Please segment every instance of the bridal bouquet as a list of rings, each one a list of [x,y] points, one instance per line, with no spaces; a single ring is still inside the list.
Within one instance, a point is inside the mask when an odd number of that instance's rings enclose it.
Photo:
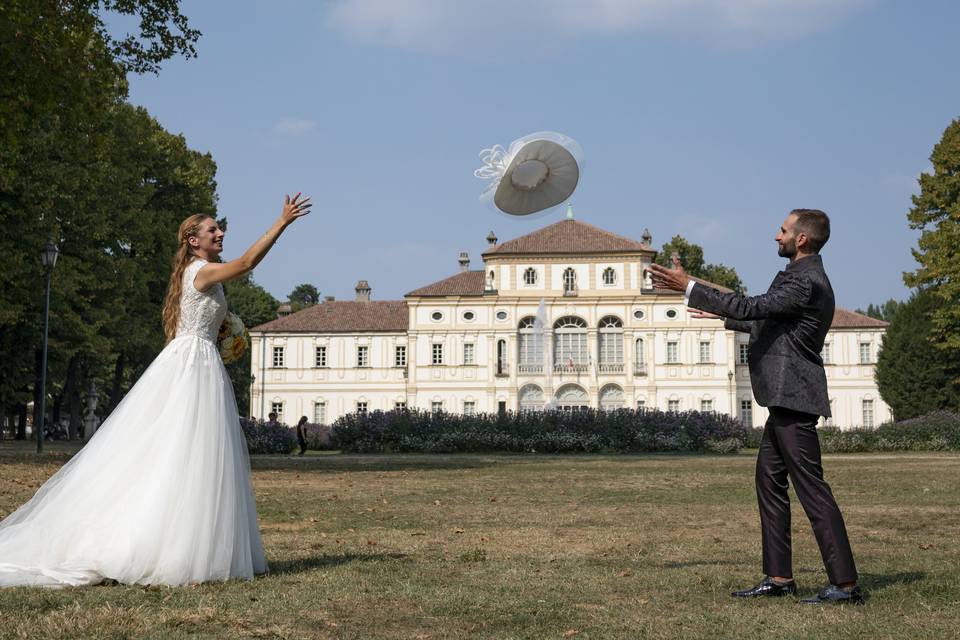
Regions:
[[[241,319],[234,313],[228,312],[218,332],[217,345],[224,364],[228,364],[241,358],[249,345],[249,335]]]

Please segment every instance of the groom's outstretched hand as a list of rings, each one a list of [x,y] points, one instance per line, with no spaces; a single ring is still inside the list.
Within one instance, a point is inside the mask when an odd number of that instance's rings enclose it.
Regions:
[[[687,275],[678,261],[674,261],[672,270],[655,263],[650,264],[647,270],[650,274],[654,287],[657,288],[684,292],[691,278]]]

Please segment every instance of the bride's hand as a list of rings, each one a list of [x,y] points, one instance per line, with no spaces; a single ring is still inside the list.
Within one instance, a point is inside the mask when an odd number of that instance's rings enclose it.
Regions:
[[[285,195],[285,202],[280,217],[285,224],[289,224],[298,218],[307,215],[312,204],[309,197],[305,197],[301,199],[302,192],[298,192],[292,199],[289,195]]]

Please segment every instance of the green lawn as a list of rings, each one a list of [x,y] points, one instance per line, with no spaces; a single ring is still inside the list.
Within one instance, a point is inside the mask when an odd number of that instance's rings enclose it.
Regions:
[[[957,638],[960,619],[960,456],[940,454],[827,455],[826,473],[843,510],[869,601],[865,607],[809,608],[790,600],[735,602],[727,594],[760,578],[760,540],[753,485],[753,454],[731,456],[512,456],[508,455],[255,457],[253,476],[271,575],[254,581],[175,588],[104,586],[60,591],[19,589],[0,591],[1,637],[114,638],[497,638]],[[0,443],[0,513],[5,514],[26,500],[69,455],[70,445],[56,445],[38,461],[27,443]],[[818,552],[804,514],[794,500],[795,574],[805,597],[826,581]]]

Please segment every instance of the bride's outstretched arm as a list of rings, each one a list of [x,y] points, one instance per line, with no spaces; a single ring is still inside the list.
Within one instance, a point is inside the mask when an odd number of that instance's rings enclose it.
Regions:
[[[225,282],[243,275],[253,270],[265,256],[285,229],[297,219],[308,214],[311,205],[309,197],[301,197],[302,193],[298,193],[292,198],[287,194],[281,214],[271,227],[238,258],[224,263],[209,263],[203,266],[197,274],[193,284],[197,290],[204,291],[214,284]]]

